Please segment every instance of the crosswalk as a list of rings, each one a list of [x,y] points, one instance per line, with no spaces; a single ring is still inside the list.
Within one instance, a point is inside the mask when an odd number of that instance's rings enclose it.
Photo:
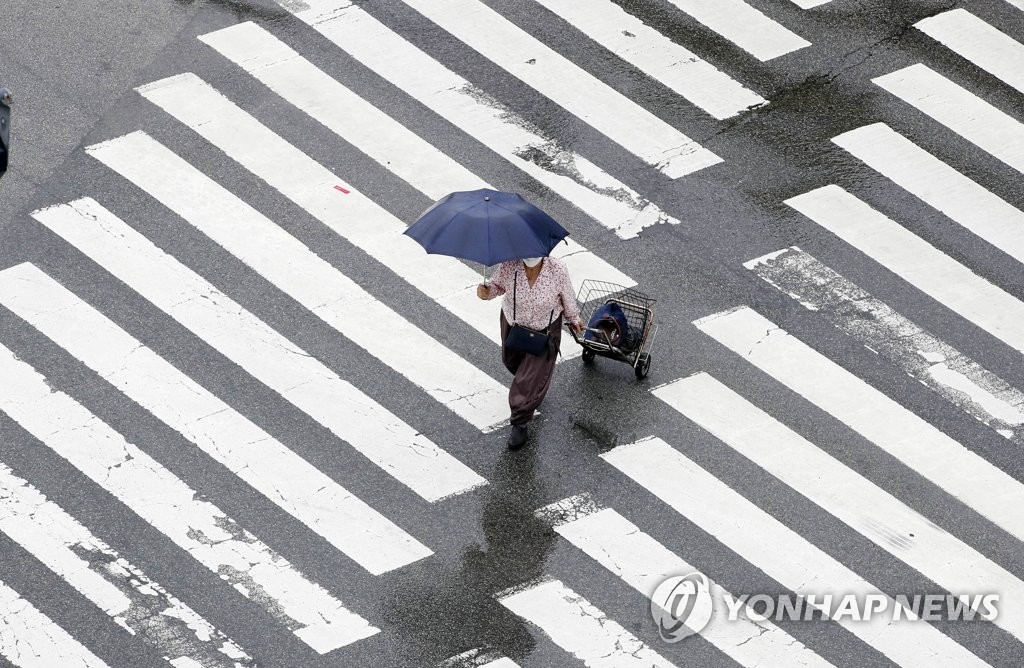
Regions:
[[[678,178],[721,162],[721,158],[561,56],[555,51],[519,28],[479,0],[403,0],[403,1],[515,77],[532,87],[669,177]]]
[[[502,605],[540,627],[559,646],[591,668],[670,668],[671,664],[654,650],[562,582],[555,580],[546,580],[512,592],[497,594]]]
[[[960,8],[927,18],[917,23],[916,27],[974,64],[995,76],[1019,91],[1024,92],[1024,45],[964,9]]]
[[[66,487],[163,538],[159,547],[137,551],[64,490],[31,478],[23,457],[0,455],[0,534],[108,618],[121,643],[140,645],[175,667],[276,665],[261,637],[290,639],[288,665],[400,665],[389,657],[405,631],[383,598],[423,580],[455,586],[447,573],[502,470],[489,464],[508,418],[508,378],[499,362],[498,304],[474,298],[480,272],[457,260],[427,255],[403,233],[408,223],[380,188],[361,190],[367,163],[385,183],[400,183],[422,208],[450,191],[531,185],[542,199],[569,213],[571,237],[555,251],[575,276],[633,287],[656,281],[635,255],[650,236],[693,231],[686,209],[664,192],[733,169],[725,141],[707,141],[560,44],[533,36],[519,14],[482,0],[402,0],[387,8],[346,0],[276,0],[289,19],[242,21],[195,36],[203,63],[138,84],[133,93],[158,121],[108,132],[83,148],[104,184],[32,211],[32,222],[66,249],[56,263],[34,256],[0,269],[0,321],[21,335],[0,341],[0,427],[72,471]],[[871,188],[842,170],[773,202],[812,230],[802,241],[751,252],[730,267],[766,298],[673,320],[679,337],[711,352],[685,371],[667,365],[631,389],[655,415],[640,434],[587,451],[529,512],[558,546],[528,577],[483,592],[492,607],[463,613],[490,616],[517,632],[437,642],[418,665],[511,667],[559,664],[606,668],[695,665],[687,643],[726,666],[986,666],[1007,650],[1024,656],[1023,483],[1010,462],[1024,443],[1024,387],[1006,361],[1024,352],[1024,292],[976,262],[990,254],[1018,268],[1024,260],[1024,199],[950,157],[966,142],[1005,180],[1024,173],[1024,113],[981,94],[976,69],[1016,95],[1024,94],[1022,32],[971,8],[943,11],[913,24],[942,58],[900,65],[863,83],[900,112],[868,119],[821,142],[871,175]],[[764,82],[663,31],[640,4],[592,0],[536,0],[536,6],[713,124],[772,107]],[[839,2],[799,0],[775,17],[771,4],[736,0],[667,0],[659,12],[714,33],[758,67],[778,68],[817,49],[785,16],[826,16]],[[107,648],[0,567],[0,656],[16,666],[118,665]],[[662,580],[704,572],[715,604],[709,623],[680,644],[666,643],[649,611]],[[929,620],[902,595],[920,593],[999,594],[998,615],[963,626]],[[815,623],[767,617],[738,595],[790,591],[820,611]],[[877,600],[887,613],[864,620],[832,614],[815,596],[835,593]],[[283,125],[301,116],[351,161],[312,156]],[[473,63],[448,62],[416,36],[413,15],[472,55]],[[510,87],[532,96],[535,109],[560,108],[584,141],[557,138],[548,118],[504,97]],[[131,321],[72,276],[81,270],[144,309]],[[226,616],[192,581],[194,568],[212,573],[229,608],[250,611],[243,621]],[[865,351],[893,378],[911,377],[928,395],[904,395],[859,364]],[[473,158],[451,149],[451,137],[425,135],[414,114],[438,120],[474,147]],[[708,464],[708,453],[751,471],[768,492]],[[295,332],[319,326],[338,334],[337,349],[314,346]],[[977,244],[968,255],[950,250],[938,231],[946,225]],[[566,376],[577,372],[580,348],[565,335],[559,364]],[[198,476],[168,453],[182,446],[216,476]],[[139,414],[167,428],[142,436],[124,426]],[[816,437],[824,432],[860,441],[859,456]],[[323,240],[343,239],[358,260],[340,263]],[[367,266],[386,273],[400,296],[367,283]],[[853,263],[872,267],[867,288],[839,272]],[[342,54],[360,76],[347,78],[322,53]],[[372,86],[386,88],[404,108],[375,104]],[[242,385],[210,383],[210,360]],[[291,416],[279,423],[253,408],[250,396],[268,397],[267,414]],[[114,411],[93,406],[92,391],[117,397]],[[232,272],[209,272],[208,256],[236,262]],[[281,209],[307,216],[302,227],[274,218]],[[166,241],[179,231],[193,241],[187,254]],[[281,512],[271,523],[252,510],[265,502]],[[154,344],[172,326],[180,346]],[[259,200],[237,186],[240,178],[259,185]],[[243,87],[275,102],[257,109]],[[856,548],[838,554],[827,533]],[[953,408],[938,419],[920,404]],[[948,69],[950,55],[975,69]],[[38,342],[40,353],[24,356],[26,341]]]
[[[430,555],[431,551],[184,374],[33,265],[23,264],[0,272],[0,303],[42,332],[119,389],[271,499],[372,573],[381,574]]]
[[[878,262],[926,294],[1019,351],[1024,353],[1024,303],[998,286],[985,279],[838,185],[829,185],[790,199],[786,203],[825,229]]]
[[[615,54],[657,80],[719,120],[728,118],[742,111],[765,104],[766,100],[705,61],[611,2],[603,2],[600,11],[595,11],[594,3],[574,0],[543,0],[541,4]]]
[[[568,498],[538,511],[540,517],[550,517],[556,531],[564,538],[645,596],[650,596],[662,581],[675,574],[693,571],[694,567],[611,508],[598,508],[589,498]],[[771,622],[756,621],[746,614],[733,621],[726,620],[726,612],[720,605],[706,628],[702,629],[703,637],[741,665],[784,664],[807,666],[826,666],[830,665]],[[717,583],[711,582],[710,589],[715,600],[723,600],[725,592]]]
[[[17,665],[29,668],[45,668],[55,666],[82,666],[86,668],[103,668],[107,665],[63,629],[7,585],[0,580],[0,611],[4,620],[3,626],[0,630],[0,653]]]
[[[1020,233],[1024,220],[1023,212],[915,144],[882,122],[855,129],[834,138],[835,143],[901,187],[963,226],[972,233],[1020,262],[1024,262],[1024,237]]]
[[[810,42],[769,17],[743,0],[668,0],[677,8],[708,28],[716,32],[762,61],[767,61],[810,46]]]
[[[5,347],[0,347],[0,367],[6,381],[0,398],[0,409],[46,446],[71,463],[79,471],[177,543],[179,547],[267,611],[317,652],[324,653],[374,634],[379,631],[320,586],[306,578],[286,560],[210,502],[204,500],[179,477],[127,440],[70,396],[52,390],[45,377]]]
[[[877,85],[1020,172],[1024,172],[1024,139],[1021,139],[1024,123],[927,66],[919,63],[875,79]]]
[[[745,559],[794,592],[810,596],[827,587],[865,597],[879,594],[865,580],[749,501],[661,439],[654,437],[619,447],[601,455],[606,461],[657,497],[676,512],[694,522]],[[878,649],[895,663],[902,666],[961,665],[986,665],[982,661],[930,626],[903,626],[892,624],[891,616],[862,621],[840,620],[836,622]]]
[[[253,665],[253,660],[232,641],[103,542],[70,515],[5,466],[0,466],[0,493],[3,503],[0,513],[0,531],[11,537],[108,614],[120,625],[154,645],[173,664],[193,660],[203,665],[230,666]]]
[[[963,353],[916,324],[803,250],[793,247],[748,262],[745,266],[779,290],[795,298],[805,307],[819,313],[848,335],[858,340],[873,351],[888,358],[909,375],[941,394],[947,400],[1007,438],[1019,442],[1021,438],[1019,428],[1024,422],[1024,394],[1003,379]]]

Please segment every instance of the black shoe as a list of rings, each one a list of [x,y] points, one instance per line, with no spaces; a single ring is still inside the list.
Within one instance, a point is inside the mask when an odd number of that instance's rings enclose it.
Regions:
[[[512,425],[511,431],[507,443],[508,448],[511,450],[517,450],[523,446],[527,440],[527,428],[522,425]]]

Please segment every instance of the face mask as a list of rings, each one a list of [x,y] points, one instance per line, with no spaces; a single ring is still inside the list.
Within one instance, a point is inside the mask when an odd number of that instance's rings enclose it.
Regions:
[[[523,261],[526,266],[530,268],[536,267],[539,263],[540,264],[543,258],[539,257],[532,258],[524,258]]]

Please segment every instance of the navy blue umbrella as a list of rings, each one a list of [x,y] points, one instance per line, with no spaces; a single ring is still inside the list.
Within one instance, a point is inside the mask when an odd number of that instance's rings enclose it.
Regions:
[[[472,260],[490,266],[504,261],[533,257],[545,257],[569,233],[547,214],[517,194],[486,189],[472,191],[454,192],[441,199],[420,216],[405,232],[424,247],[427,252]]]

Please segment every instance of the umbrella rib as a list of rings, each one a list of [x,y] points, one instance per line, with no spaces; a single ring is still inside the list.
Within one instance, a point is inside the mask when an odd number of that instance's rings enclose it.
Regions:
[[[455,218],[455,217],[476,206],[480,203],[479,202],[475,202],[467,205],[467,206],[452,213],[449,219],[445,223],[445,225],[450,224]]]
[[[488,257],[491,257],[491,234],[490,215],[490,211],[488,207],[485,207],[487,217],[486,232],[486,246]]]

